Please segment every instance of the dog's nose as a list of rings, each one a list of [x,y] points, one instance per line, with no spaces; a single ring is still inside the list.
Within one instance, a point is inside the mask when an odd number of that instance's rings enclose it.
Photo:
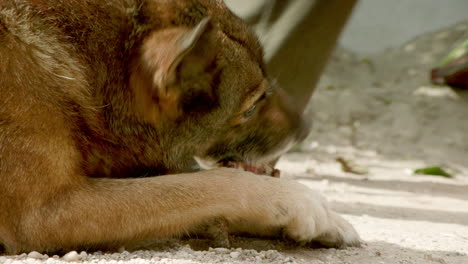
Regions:
[[[301,142],[305,139],[306,139],[310,132],[311,122],[303,118],[303,119],[299,128],[297,132],[296,137],[297,142]]]

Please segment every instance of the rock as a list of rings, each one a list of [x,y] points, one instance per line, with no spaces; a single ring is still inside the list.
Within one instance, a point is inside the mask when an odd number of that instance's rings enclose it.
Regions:
[[[229,252],[230,252],[230,250],[226,248],[214,248],[214,251],[218,253],[225,254]]]
[[[81,260],[81,256],[75,251],[72,251],[66,254],[62,257],[63,260],[69,262],[75,262]]]
[[[46,259],[47,257],[36,251],[34,251],[30,252],[27,256],[28,258],[37,259]]]
[[[231,258],[236,259],[240,256],[240,253],[238,252],[232,252],[229,254]]]
[[[57,263],[57,260],[53,258],[48,258],[45,262],[46,264],[50,264]]]

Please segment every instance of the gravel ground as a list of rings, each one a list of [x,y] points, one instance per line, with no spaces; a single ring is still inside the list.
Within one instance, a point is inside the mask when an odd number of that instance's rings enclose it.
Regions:
[[[283,241],[232,237],[232,249],[209,248],[209,241],[194,238],[190,239],[158,241],[148,242],[137,250],[120,248],[119,253],[85,252],[72,252],[62,257],[42,255],[34,252],[16,256],[0,256],[0,263],[35,263],[46,264],[75,262],[86,263],[258,263],[424,263],[468,263],[468,132],[468,109],[466,93],[456,92],[446,87],[433,87],[427,80],[428,71],[447,52],[447,48],[468,31],[468,21],[447,30],[422,36],[400,48],[365,58],[361,58],[351,53],[338,49],[322,80],[309,112],[315,123],[311,136],[301,147],[283,157],[278,166],[283,172],[282,176],[299,181],[314,190],[322,192],[330,201],[332,206],[354,225],[365,242],[361,248],[335,249],[317,249],[298,247]],[[429,176],[417,176],[410,173],[415,169],[438,164],[456,176],[451,179]],[[344,172],[340,163],[335,160],[342,157],[358,171],[368,173],[363,175]]]
[[[189,239],[149,242],[139,250],[129,252],[121,248],[119,253],[76,253],[72,252],[62,257],[54,256],[49,257],[36,253],[25,254],[17,256],[0,256],[0,263],[12,264],[17,263],[46,264],[75,262],[112,264],[123,263],[291,263],[433,263],[438,264],[453,263],[468,264],[468,168],[464,170],[453,179],[412,175],[409,171],[424,164],[424,161],[390,160],[369,151],[362,151],[348,148],[328,147],[323,149],[318,148],[313,152],[289,153],[278,165],[285,173],[284,177],[297,180],[314,190],[323,193],[329,200],[333,208],[339,212],[355,226],[365,243],[361,248],[335,249],[317,249],[298,247],[283,241],[236,237],[232,239],[233,249],[217,248],[209,248],[209,241],[201,239]],[[340,163],[335,161],[335,156],[344,154],[353,157],[353,161],[368,170],[368,175],[359,175],[343,172]]]

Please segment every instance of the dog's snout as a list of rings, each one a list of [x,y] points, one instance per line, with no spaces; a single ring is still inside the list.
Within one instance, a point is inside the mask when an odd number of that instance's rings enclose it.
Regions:
[[[296,136],[296,140],[297,142],[301,142],[306,139],[310,132],[310,130],[311,122],[303,118],[302,117],[300,127],[298,128]]]
[[[284,115],[289,123],[291,129],[292,135],[296,142],[301,142],[309,135],[311,122],[304,116],[301,115],[301,111],[297,107],[291,97],[287,96],[289,95],[281,89],[277,89],[277,99],[279,103],[278,106],[280,110]]]

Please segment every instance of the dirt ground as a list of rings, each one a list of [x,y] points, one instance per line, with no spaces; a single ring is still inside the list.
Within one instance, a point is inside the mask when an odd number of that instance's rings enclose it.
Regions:
[[[335,148],[330,154],[330,146],[327,150],[317,150],[313,152],[290,153],[280,162],[279,167],[286,173],[285,177],[297,180],[314,190],[323,193],[329,200],[333,208],[339,212],[353,224],[365,242],[361,248],[335,249],[323,249],[300,247],[277,240],[266,240],[255,238],[232,238],[232,249],[208,249],[209,241],[201,239],[170,240],[151,243],[139,250],[130,253],[122,249],[120,253],[84,253],[69,256],[68,260],[91,264],[98,263],[114,264],[141,263],[309,263],[317,264],[326,263],[336,264],[341,263],[401,263],[468,264],[468,169],[464,170],[461,175],[454,179],[412,175],[409,171],[424,165],[423,161],[391,160],[382,157],[373,152]],[[0,263],[39,263],[44,264],[67,263],[67,257],[63,258],[24,254],[19,256],[0,256]],[[368,175],[356,175],[342,171],[340,164],[334,160],[337,154],[352,156],[354,162],[368,169]]]
[[[283,172],[282,177],[294,179],[325,195],[333,207],[354,225],[364,241],[362,248],[334,249],[323,249],[298,247],[287,242],[254,238],[232,238],[232,249],[209,249],[207,241],[200,239],[172,240],[153,242],[136,251],[121,249],[119,253],[71,253],[64,257],[42,255],[34,253],[15,256],[0,256],[0,263],[64,263],[71,261],[86,263],[309,263],[433,263],[437,264],[454,263],[468,263],[468,104],[467,95],[445,87],[434,87],[428,83],[428,70],[437,63],[451,45],[468,32],[468,22],[443,31],[424,35],[399,48],[363,58],[338,48],[323,78],[308,113],[314,121],[314,129],[306,142],[283,157],[278,166]],[[414,175],[412,170],[429,166],[441,166],[452,174],[454,178]],[[346,159],[357,171],[368,172],[363,175],[344,172],[340,163],[335,160],[340,157]]]

